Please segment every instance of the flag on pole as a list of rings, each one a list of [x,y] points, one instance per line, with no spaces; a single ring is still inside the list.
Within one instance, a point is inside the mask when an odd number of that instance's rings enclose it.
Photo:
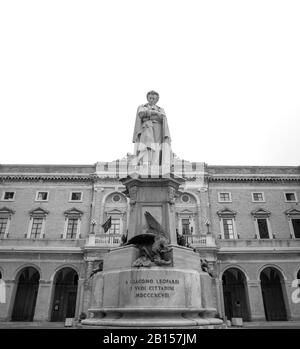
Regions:
[[[112,224],[111,219],[111,215],[102,226],[104,230],[105,233],[109,230]]]

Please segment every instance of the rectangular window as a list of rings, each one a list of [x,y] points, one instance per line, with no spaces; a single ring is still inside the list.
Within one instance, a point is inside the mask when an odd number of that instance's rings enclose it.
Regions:
[[[252,193],[252,195],[253,201],[258,202],[263,202],[264,200],[264,195],[261,191],[260,193]]]
[[[297,201],[296,194],[293,192],[289,193],[285,193],[285,200],[288,201],[295,202]]]
[[[233,219],[223,219],[224,238],[227,239],[234,239],[234,232],[233,223]]]
[[[116,218],[111,220],[111,227],[109,231],[110,234],[120,234],[120,219],[118,218]]]
[[[69,218],[68,220],[67,233],[66,238],[68,239],[72,239],[76,238],[78,223],[78,218]]]
[[[35,239],[41,236],[42,227],[43,223],[43,218],[33,218],[32,228],[31,229],[31,233],[30,237]]]
[[[36,201],[47,201],[48,199],[48,192],[40,191],[38,191],[36,195]]]
[[[6,229],[8,222],[8,217],[0,217],[0,238],[3,238],[5,235]]]
[[[82,201],[82,192],[71,192],[70,202],[71,201]]]
[[[14,200],[15,192],[4,192],[3,199],[4,200],[10,201]]]
[[[300,240],[300,219],[292,219],[292,222],[294,233],[295,238],[299,238]]]
[[[231,193],[229,192],[222,192],[217,194],[219,194],[219,202],[231,202]]]
[[[263,239],[269,239],[269,233],[268,228],[267,219],[257,219],[258,229],[260,238]]]
[[[183,235],[187,235],[191,234],[190,227],[190,223],[189,219],[182,219],[182,233]]]

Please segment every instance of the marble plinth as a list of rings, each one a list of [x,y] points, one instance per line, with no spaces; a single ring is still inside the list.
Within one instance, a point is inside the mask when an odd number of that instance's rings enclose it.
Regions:
[[[167,178],[127,178],[122,180],[130,200],[130,209],[127,241],[139,235],[146,234],[150,227],[146,217],[150,214],[168,238],[171,249],[166,258],[172,262],[166,266],[157,266],[154,258],[150,267],[133,267],[134,263],[141,255],[141,250],[134,245],[127,245],[113,249],[105,257],[102,272],[93,277],[92,303],[88,318],[82,321],[82,326],[95,326],[109,328],[134,328],[139,327],[166,328],[207,328],[223,326],[223,321],[215,317],[216,313],[214,298],[212,291],[211,277],[201,269],[200,256],[190,248],[177,246],[175,207],[175,201],[179,186],[183,183],[183,179],[171,176]]]
[[[105,271],[97,278],[101,278],[102,292],[96,296],[102,297],[102,301],[88,311],[93,316],[82,321],[83,325],[106,327],[108,326],[123,327],[166,327],[217,326],[222,324],[222,320],[215,318],[216,309],[211,306],[210,297],[201,290],[207,288],[210,277],[205,273],[194,270],[190,270],[175,268],[168,268],[153,267],[149,268],[130,268],[126,269]]]

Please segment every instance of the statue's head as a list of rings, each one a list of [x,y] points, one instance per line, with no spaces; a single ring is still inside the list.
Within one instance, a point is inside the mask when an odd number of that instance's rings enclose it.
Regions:
[[[151,90],[153,91],[149,91],[147,94],[147,99],[150,104],[152,104],[152,105],[157,103],[159,99],[159,94],[155,91]]]

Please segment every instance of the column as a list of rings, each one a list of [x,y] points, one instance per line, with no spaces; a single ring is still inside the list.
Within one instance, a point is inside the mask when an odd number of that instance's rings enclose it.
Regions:
[[[36,303],[34,318],[34,321],[50,321],[49,316],[51,313],[51,308],[50,310],[51,302],[51,281],[49,280],[40,280],[39,282],[39,286],[37,298]]]
[[[206,232],[203,232],[202,227],[201,212],[201,205],[199,204],[197,204],[197,208],[198,224],[198,230],[196,233],[196,226],[197,226],[195,223],[195,234],[201,234],[201,232],[206,234]]]
[[[224,303],[223,286],[223,281],[218,278],[215,279],[216,287],[216,294],[217,306],[217,310],[221,318],[225,319],[225,310]]]
[[[287,320],[292,320],[293,318],[293,310],[296,310],[296,304],[293,304],[292,299],[292,295],[293,289],[291,288],[292,284],[293,283],[286,280],[281,280],[281,284],[284,302],[285,307],[287,316]]]
[[[84,298],[84,283],[85,279],[81,278],[78,279],[78,284],[76,301],[75,316],[74,316],[76,320],[78,319],[81,313],[81,312],[85,312],[84,305],[83,296]]]
[[[91,305],[91,301],[92,283],[93,279],[90,276],[93,270],[93,265],[94,261],[92,260],[87,260],[86,271],[86,276],[82,283],[82,298],[80,303],[81,303],[82,308],[79,312],[85,312],[87,315],[87,312]]]
[[[13,307],[14,300],[14,296],[13,292],[15,284],[15,280],[4,280],[6,289],[5,296],[6,300],[5,303],[0,303],[0,320],[9,321],[10,319],[10,315],[12,311]]]
[[[261,282],[258,280],[247,280],[247,286],[249,298],[250,312],[250,317],[251,321],[265,321],[265,314],[263,301],[261,287]]]

